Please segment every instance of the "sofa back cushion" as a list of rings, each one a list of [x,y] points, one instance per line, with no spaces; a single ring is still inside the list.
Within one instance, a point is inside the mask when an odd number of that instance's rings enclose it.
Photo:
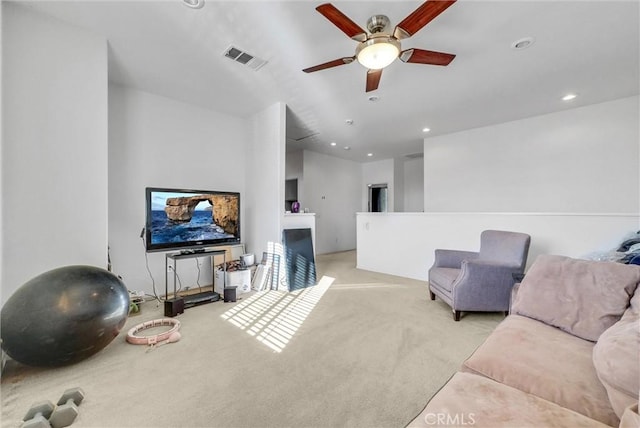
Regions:
[[[619,320],[629,305],[630,299],[640,281],[640,266],[616,263],[574,259],[562,256],[540,255],[527,273],[521,284],[513,302],[512,313],[532,318],[561,329],[580,338],[595,342],[605,330]]]

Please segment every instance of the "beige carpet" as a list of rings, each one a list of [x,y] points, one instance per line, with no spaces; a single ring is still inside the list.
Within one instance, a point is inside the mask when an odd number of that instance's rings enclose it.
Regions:
[[[335,277],[296,294],[272,292],[245,295],[236,304],[218,302],[188,309],[180,316],[182,340],[147,351],[147,347],[125,343],[126,330],[143,321],[162,317],[162,310],[153,301],[142,304],[142,314],[130,318],[120,336],[100,353],[76,365],[55,369],[33,369],[9,360],[3,374],[1,387],[3,427],[16,427],[32,402],[48,399],[55,401],[65,388],[80,386],[87,393],[74,427],[403,427],[419,413],[426,403],[503,318],[502,314],[467,314],[459,323],[453,322],[450,308],[439,301],[429,302],[426,283],[355,269],[355,251],[318,256],[318,277]]]

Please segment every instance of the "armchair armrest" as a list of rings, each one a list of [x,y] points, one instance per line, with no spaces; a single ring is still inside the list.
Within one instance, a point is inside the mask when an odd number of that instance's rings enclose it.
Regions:
[[[476,260],[479,256],[479,252],[464,251],[440,249],[435,249],[435,258],[434,262],[433,267],[439,267],[460,269],[463,261],[468,260]]]
[[[453,298],[455,307],[465,310],[508,310],[511,297],[512,288],[515,282],[512,275],[520,271],[521,266],[488,260],[467,260],[462,263],[460,276],[453,285]]]

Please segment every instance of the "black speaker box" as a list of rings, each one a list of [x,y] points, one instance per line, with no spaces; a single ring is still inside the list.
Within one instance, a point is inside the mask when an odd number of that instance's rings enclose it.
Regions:
[[[164,305],[164,315],[170,317],[174,317],[180,314],[184,313],[184,298],[176,298],[174,299],[165,300]]]
[[[225,287],[224,290],[224,302],[236,302],[236,295],[237,287],[235,286],[231,286],[229,287]]]

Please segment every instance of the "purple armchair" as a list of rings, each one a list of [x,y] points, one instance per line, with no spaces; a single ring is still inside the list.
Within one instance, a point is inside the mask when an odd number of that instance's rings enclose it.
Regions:
[[[511,290],[515,282],[513,274],[522,274],[526,264],[530,242],[530,236],[524,233],[490,230],[484,230],[481,235],[480,251],[476,252],[436,249],[434,263],[428,274],[430,297],[432,301],[437,296],[452,307],[454,320],[459,322],[462,311],[495,312],[503,311],[507,313],[509,309]]]

